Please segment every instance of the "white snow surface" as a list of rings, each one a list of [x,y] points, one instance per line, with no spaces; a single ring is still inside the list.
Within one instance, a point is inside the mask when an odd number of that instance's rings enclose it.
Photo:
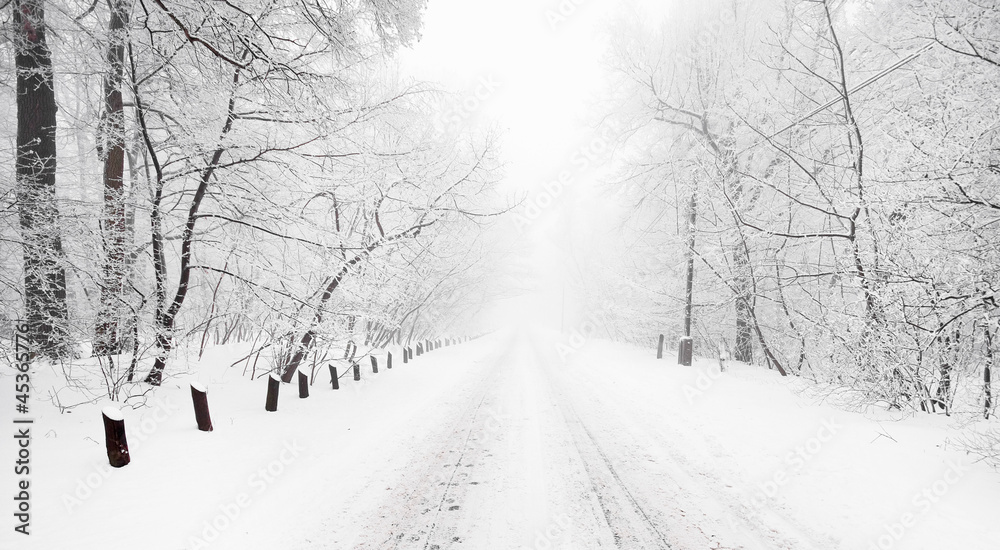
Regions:
[[[227,347],[213,349],[188,369],[207,387],[214,432],[197,431],[186,375],[167,379],[142,409],[123,409],[132,463],[118,470],[107,466],[100,411],[109,402],[77,407],[65,415],[41,399],[34,402],[31,536],[13,533],[10,512],[0,539],[2,549],[118,549],[187,550],[200,548],[249,550],[366,549],[695,549],[994,550],[1000,547],[1000,474],[951,445],[956,420],[942,416],[849,412],[819,401],[805,383],[765,369],[734,364],[721,374],[714,362],[699,361],[691,368],[655,358],[655,350],[597,340],[582,344],[541,331],[510,331],[439,349],[374,374],[366,367],[359,383],[342,367],[341,390],[331,390],[327,368],[318,369],[310,398],[300,400],[295,384],[282,384],[277,413],[264,411],[267,377],[250,380],[228,364],[245,350]]]

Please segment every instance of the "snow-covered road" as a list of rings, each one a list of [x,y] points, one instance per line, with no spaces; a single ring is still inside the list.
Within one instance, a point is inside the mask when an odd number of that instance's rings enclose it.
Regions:
[[[662,402],[638,400],[628,385],[608,384],[609,370],[566,367],[552,342],[522,333],[499,341],[496,350],[473,366],[475,373],[454,389],[449,399],[418,415],[435,417],[435,422],[413,422],[406,438],[382,453],[393,457],[360,476],[369,479],[327,525],[328,536],[319,533],[300,548],[315,548],[314,542],[331,537],[352,548],[386,549],[505,548],[620,548],[624,549],[815,548],[801,528],[779,518],[747,518],[745,505],[734,498],[730,483],[704,474],[686,448],[706,444],[695,428],[662,417]],[[722,448],[712,448],[715,470],[727,454]],[[788,533],[796,534],[794,546],[789,542]]]
[[[0,535],[0,548],[107,548],[110,534],[118,547],[157,550],[473,549],[477,550],[710,549],[778,550],[993,550],[1000,547],[1000,486],[996,473],[949,444],[951,418],[853,413],[818,403],[807,381],[779,377],[766,369],[735,365],[723,375],[708,361],[688,368],[653,359],[651,350],[603,341],[571,342],[564,334],[516,329],[434,351],[375,374],[366,369],[360,383],[344,377],[339,391],[332,391],[320,371],[309,399],[298,399],[290,385],[283,386],[277,413],[264,412],[265,378],[249,379],[228,365],[240,350],[218,349],[166,382],[146,407],[125,411],[133,463],[117,471],[106,467],[98,403],[63,414],[40,405],[34,449],[35,500],[31,539]],[[196,431],[186,382],[193,377],[208,385],[215,432]]]

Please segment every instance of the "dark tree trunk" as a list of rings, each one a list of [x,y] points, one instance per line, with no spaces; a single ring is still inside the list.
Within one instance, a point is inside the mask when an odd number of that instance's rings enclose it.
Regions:
[[[352,348],[354,345],[353,337],[356,318],[353,314],[348,319],[348,324],[347,328],[348,336],[348,340],[346,346],[345,345],[344,359],[350,359],[353,357]]]
[[[54,358],[62,358],[71,354],[68,330],[68,312],[66,300],[66,279],[64,267],[60,264],[62,253],[58,211],[55,194],[56,158],[56,111],[51,54],[46,44],[43,0],[15,0],[14,7],[17,125],[16,152],[16,196],[23,241],[25,308],[29,330],[28,335],[34,353]]]
[[[749,364],[753,359],[753,348],[752,299],[750,276],[746,273],[750,261],[744,246],[740,244],[734,247],[734,287],[737,294],[735,303],[736,317],[736,334],[734,350],[734,359]]]
[[[98,152],[103,156],[104,166],[103,180],[104,198],[101,226],[105,254],[103,269],[103,283],[101,287],[100,309],[95,328],[94,355],[106,355],[120,353],[123,345],[119,331],[119,326],[125,317],[123,305],[128,252],[129,236],[124,196],[124,138],[125,131],[123,101],[121,89],[123,79],[125,30],[128,24],[129,8],[125,0],[111,0],[111,15],[108,32],[109,44],[106,56],[107,67],[104,82],[104,112],[101,120]]]
[[[684,324],[684,336],[690,338],[692,325],[693,311],[693,288],[696,238],[697,208],[697,191],[695,188],[692,193],[689,204],[688,211],[687,244],[685,254],[687,257],[685,313]]]
[[[985,328],[986,360],[984,367],[983,379],[984,385],[984,418],[988,420],[992,410],[992,388],[991,381],[994,356],[993,347],[993,338],[989,327]]]
[[[299,365],[306,357],[310,351],[314,341],[314,330],[323,321],[323,309],[352,267],[365,259],[369,253],[384,244],[405,238],[412,238],[418,236],[423,228],[432,224],[434,222],[422,222],[412,227],[395,235],[381,239],[365,247],[361,252],[346,262],[336,274],[328,279],[323,293],[320,298],[310,329],[304,332],[300,340],[295,353],[285,366],[282,375],[282,381],[290,381]]]
[[[206,167],[200,173],[199,184],[192,199],[181,240],[181,253],[178,286],[171,304],[164,311],[162,301],[166,274],[166,269],[162,256],[162,236],[160,232],[160,223],[159,203],[162,186],[160,170],[157,169],[157,188],[151,218],[153,229],[154,267],[156,272],[158,300],[156,315],[157,332],[156,341],[156,352],[153,368],[143,381],[155,386],[160,385],[167,361],[173,345],[173,333],[176,317],[184,303],[190,285],[192,252],[194,243],[194,230],[197,222],[199,209],[207,192],[212,177],[220,163],[225,147],[219,146],[214,152]],[[227,109],[227,116],[220,135],[220,141],[229,133],[236,119],[235,107],[236,99],[236,90],[240,81],[240,70],[236,69],[232,80],[233,91],[229,98]],[[144,122],[142,122],[147,148],[152,149]],[[137,109],[142,110],[137,93]]]

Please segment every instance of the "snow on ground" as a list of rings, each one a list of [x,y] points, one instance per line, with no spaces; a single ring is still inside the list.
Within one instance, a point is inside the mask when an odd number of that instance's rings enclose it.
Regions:
[[[857,414],[819,403],[802,391],[803,383],[763,369],[734,365],[723,374],[706,361],[689,368],[654,359],[650,350],[596,340],[579,347],[541,331],[515,331],[433,351],[404,365],[396,352],[393,368],[373,374],[365,361],[360,384],[345,376],[338,391],[331,390],[326,372],[320,373],[308,399],[299,399],[293,385],[283,385],[277,414],[263,411],[266,378],[247,380],[239,367],[225,368],[242,350],[213,348],[188,376],[171,377],[140,410],[124,409],[133,463],[115,471],[106,466],[100,411],[105,402],[78,407],[66,415],[38,399],[34,404],[31,537],[13,534],[10,513],[0,539],[0,548],[290,549],[417,548],[523,549],[662,548],[982,550],[1000,548],[1000,475],[949,444],[954,420],[939,416],[894,417],[884,413]],[[196,379],[207,386],[215,431],[197,432],[187,382]],[[1,392],[12,396],[11,376],[3,376]],[[10,471],[3,486],[14,488]]]

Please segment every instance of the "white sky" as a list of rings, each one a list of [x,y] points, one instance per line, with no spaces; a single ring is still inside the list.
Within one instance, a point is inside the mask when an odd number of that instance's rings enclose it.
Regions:
[[[602,201],[585,200],[594,191],[592,170],[581,170],[572,163],[572,155],[592,139],[594,118],[609,108],[596,103],[605,90],[607,74],[603,36],[608,19],[627,3],[617,0],[430,0],[425,16],[421,42],[400,54],[405,75],[437,83],[467,100],[473,114],[467,120],[478,125],[494,125],[501,130],[506,179],[502,189],[532,199],[563,170],[573,171],[573,186],[553,203],[524,236],[529,257],[523,258],[540,281],[540,294],[549,296],[541,301],[538,295],[528,298],[549,317],[558,317],[560,288],[567,276],[558,259],[558,237],[550,232],[553,218],[596,216],[602,215],[592,209]],[[647,0],[641,4],[655,17],[662,17],[667,0]],[[487,93],[483,82],[495,83],[495,92]]]
[[[504,157],[508,163],[509,184],[521,189],[531,186],[532,180],[546,177],[563,162],[575,135],[579,135],[587,100],[599,90],[602,81],[601,48],[594,36],[599,27],[599,16],[611,2],[604,0],[578,0],[579,6],[567,0],[563,3],[575,10],[554,28],[545,15],[548,10],[557,13],[559,3],[524,0],[429,0],[422,40],[412,49],[403,52],[403,68],[419,79],[438,82],[472,100],[482,78],[499,83],[497,91],[482,102],[476,114],[481,115],[479,122],[494,120],[504,133]]]

